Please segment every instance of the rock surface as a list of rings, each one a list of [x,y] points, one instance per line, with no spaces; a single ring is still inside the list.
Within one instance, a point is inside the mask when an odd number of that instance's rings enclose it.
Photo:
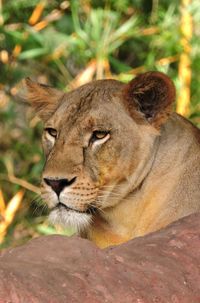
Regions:
[[[173,303],[200,303],[200,213],[179,220],[161,231],[143,237],[132,240],[125,244],[115,247],[101,250],[89,241],[75,237],[69,238],[62,236],[47,236],[34,239],[23,246],[3,251],[0,256],[0,303],[71,303],[75,302],[88,303]]]

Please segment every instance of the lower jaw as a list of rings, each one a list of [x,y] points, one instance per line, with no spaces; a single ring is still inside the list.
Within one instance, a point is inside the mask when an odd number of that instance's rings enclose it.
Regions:
[[[81,212],[67,208],[67,209],[63,207],[59,207],[51,210],[49,217],[50,222],[53,224],[58,224],[63,226],[64,227],[69,227],[74,229],[79,232],[86,229],[91,224],[92,220],[92,215],[87,213],[88,212]]]

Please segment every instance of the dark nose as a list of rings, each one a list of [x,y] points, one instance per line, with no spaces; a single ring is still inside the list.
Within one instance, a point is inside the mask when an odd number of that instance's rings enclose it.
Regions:
[[[71,185],[71,184],[75,182],[76,178],[77,177],[75,177],[70,180],[66,179],[52,179],[44,178],[45,183],[51,187],[56,193],[59,197],[59,195],[64,188]]]

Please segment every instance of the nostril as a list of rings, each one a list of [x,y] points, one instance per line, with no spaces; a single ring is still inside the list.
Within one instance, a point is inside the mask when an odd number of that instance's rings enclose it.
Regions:
[[[70,186],[71,184],[75,182],[76,178],[76,177],[72,178],[71,180],[67,179],[61,179],[61,181],[64,187],[66,186]]]
[[[62,185],[59,180],[56,180],[44,178],[45,183],[48,185],[55,191],[58,196],[59,196],[60,193],[64,187]]]
[[[56,193],[59,197],[60,192],[66,187],[71,185],[71,184],[75,182],[76,178],[76,177],[72,178],[71,180],[67,179],[52,179],[44,178],[45,183],[51,187]]]

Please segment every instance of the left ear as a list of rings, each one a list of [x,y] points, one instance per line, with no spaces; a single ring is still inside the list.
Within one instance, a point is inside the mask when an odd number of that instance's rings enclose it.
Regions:
[[[35,111],[35,112],[43,121],[47,121],[55,111],[56,109],[59,105],[61,100],[64,95],[64,93],[63,92],[46,85],[38,83],[33,81],[29,78],[25,78],[25,85],[26,91],[24,96],[22,97],[28,101]]]
[[[175,87],[172,81],[169,77],[164,74],[160,72],[147,72],[139,75],[126,85],[123,91],[123,97],[126,104],[130,112],[139,111],[147,121],[151,124],[156,128],[158,128],[165,122],[172,111],[172,105],[175,99]]]

